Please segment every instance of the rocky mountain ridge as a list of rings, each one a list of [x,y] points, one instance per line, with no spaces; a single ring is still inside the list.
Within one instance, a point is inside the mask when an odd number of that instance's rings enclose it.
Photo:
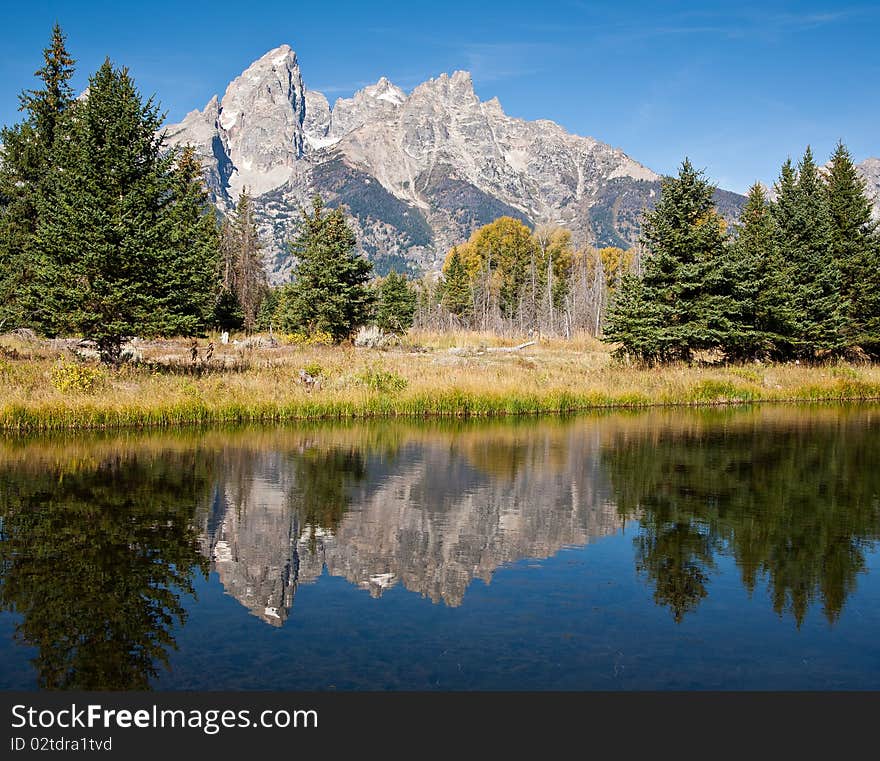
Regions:
[[[262,56],[229,84],[222,98],[215,97],[166,131],[170,144],[193,144],[204,162],[209,188],[219,208],[229,210],[245,187],[255,199],[260,226],[267,248],[267,266],[274,280],[284,280],[292,264],[284,243],[294,234],[299,217],[298,208],[317,192],[330,204],[344,203],[356,228],[360,246],[381,272],[393,267],[415,271],[438,269],[448,247],[466,238],[477,227],[505,214],[536,224],[550,222],[569,226],[577,242],[622,243],[632,240],[641,207],[657,195],[659,176],[619,150],[591,138],[572,135],[551,121],[528,122],[505,115],[497,98],[484,102],[476,96],[470,74],[461,71],[431,79],[407,93],[385,78],[332,105],[322,93],[306,88],[295,52],[285,44]]]
[[[264,54],[229,84],[222,98],[213,97],[202,110],[195,110],[165,131],[170,144],[192,144],[202,158],[212,198],[221,210],[230,210],[245,187],[254,198],[271,280],[278,282],[288,278],[292,262],[285,243],[295,234],[301,208],[318,192],[329,205],[344,204],[356,229],[359,245],[381,274],[393,267],[415,273],[439,269],[449,247],[466,239],[474,229],[505,214],[519,218],[531,226],[548,223],[570,228],[576,245],[632,245],[637,239],[641,211],[659,198],[660,176],[618,149],[594,139],[571,134],[550,120],[527,121],[506,115],[497,98],[481,102],[468,72],[460,71],[430,79],[408,93],[385,78],[331,105],[324,94],[306,87],[295,52],[286,44]],[[720,189],[715,195],[720,211],[731,220],[737,216],[744,198]],[[880,161],[874,160],[872,186],[880,195]]]

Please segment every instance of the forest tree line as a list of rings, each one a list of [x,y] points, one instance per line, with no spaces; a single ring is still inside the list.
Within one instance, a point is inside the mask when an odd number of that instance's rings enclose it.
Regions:
[[[162,130],[163,116],[153,98],[143,99],[128,71],[107,61],[90,77],[87,91],[77,99],[71,85],[75,62],[67,50],[63,31],[56,25],[37,76],[39,87],[20,94],[21,123],[3,128],[0,152],[0,329],[29,328],[44,336],[78,335],[94,341],[103,359],[118,362],[125,341],[132,337],[198,336],[211,329],[252,331],[261,327],[318,334],[339,342],[370,320],[386,329],[403,332],[412,324],[416,296],[402,276],[393,275],[372,283],[372,265],[358,253],[356,238],[340,209],[327,210],[316,197],[310,210],[303,210],[300,232],[290,245],[296,260],[294,282],[278,289],[269,288],[252,199],[243,191],[233,212],[221,216],[209,201],[200,163],[192,148],[168,148]]]
[[[817,166],[809,147],[798,165],[785,161],[771,201],[759,184],[752,187],[737,225],[729,228],[712,203],[714,187],[685,159],[677,176],[664,179],[657,207],[644,213],[637,247],[574,248],[569,230],[548,224],[531,229],[518,219],[502,216],[448,251],[440,274],[412,281],[396,272],[376,279],[341,208],[327,209],[318,197],[302,212],[298,232],[289,245],[294,264],[290,283],[269,287],[252,200],[245,189],[234,211],[222,216],[210,203],[198,158],[190,147],[170,149],[165,143],[158,104],[141,96],[127,70],[106,61],[90,79],[87,92],[75,99],[70,83],[75,66],[57,24],[37,77],[41,86],[21,93],[22,122],[3,129],[0,151],[0,330],[26,326],[45,336],[80,335],[95,341],[104,359],[115,361],[129,336],[202,336],[209,330],[268,330],[346,340],[361,326],[374,323],[384,332],[403,334],[412,326],[434,330],[469,329],[509,335],[565,336],[587,333],[617,345],[617,353],[645,362],[689,361],[699,352],[732,361],[758,359],[811,361],[838,356],[877,357],[880,352],[880,236],[867,192],[846,148],[839,144],[826,170]]]

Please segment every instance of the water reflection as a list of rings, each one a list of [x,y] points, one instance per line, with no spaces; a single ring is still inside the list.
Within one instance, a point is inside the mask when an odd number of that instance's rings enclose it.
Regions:
[[[209,491],[210,479],[199,458],[187,453],[176,456],[146,457],[135,454],[102,457],[53,465],[24,457],[13,466],[0,469],[0,538],[0,605],[22,616],[15,633],[21,642],[37,649],[34,663],[40,687],[51,689],[144,689],[175,645],[173,629],[187,619],[180,595],[192,594],[192,574],[208,568],[199,551],[193,521],[195,507]]]
[[[269,624],[281,626],[290,614],[297,585],[312,582],[325,570],[377,595],[397,583],[434,601],[458,607],[470,582],[477,577],[488,582],[499,565],[525,558],[546,558],[567,545],[583,545],[622,527],[598,469],[598,444],[556,424],[528,428],[472,431],[397,429],[382,442],[358,440],[363,432],[324,432],[296,441],[290,438],[282,452],[240,449],[229,464],[230,478],[220,478],[217,498],[203,530],[205,552],[213,561],[226,591]]]
[[[829,622],[836,623],[880,533],[880,423],[873,409],[765,409],[719,412],[674,412],[487,424],[379,425],[209,432],[0,441],[0,605],[18,615],[16,638],[34,648],[39,685],[49,688],[145,689],[168,658],[192,601],[194,576],[214,569],[226,593],[266,623],[279,628],[294,614],[297,590],[327,572],[377,596],[397,585],[450,608],[461,606],[474,579],[489,583],[499,567],[522,559],[550,557],[566,546],[582,546],[633,525],[634,567],[675,622],[683,622],[710,596],[722,557],[732,558],[749,593],[766,584],[773,609],[800,626],[811,606],[820,604]]]
[[[752,593],[758,583],[766,582],[774,610],[780,615],[789,614],[800,627],[811,605],[819,602],[828,621],[833,624],[839,617],[859,573],[865,569],[865,552],[873,547],[880,532],[880,443],[877,414],[825,410],[810,416],[731,416],[720,425],[640,427],[612,436],[603,458],[622,517],[638,519],[639,533],[634,541],[637,569],[653,584],[656,603],[667,606],[678,622],[707,596],[718,555],[733,556],[745,587]]]

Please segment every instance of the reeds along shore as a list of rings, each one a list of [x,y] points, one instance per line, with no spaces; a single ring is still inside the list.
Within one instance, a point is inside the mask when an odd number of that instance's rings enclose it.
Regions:
[[[607,346],[587,336],[567,341],[541,341],[519,350],[511,350],[521,340],[504,341],[482,333],[414,334],[394,346],[378,349],[300,345],[259,336],[227,346],[214,339],[145,342],[134,345],[134,359],[114,369],[77,355],[76,342],[0,336],[0,428],[12,432],[166,426],[200,424],[384,417],[476,417],[564,413],[596,408],[633,408],[668,405],[722,405],[769,401],[880,400],[880,365],[835,363],[811,366],[787,364],[631,366],[612,359]]]

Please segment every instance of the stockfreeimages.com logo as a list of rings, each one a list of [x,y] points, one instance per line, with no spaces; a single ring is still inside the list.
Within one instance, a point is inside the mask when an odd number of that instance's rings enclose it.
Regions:
[[[12,729],[74,729],[97,728],[105,729],[156,728],[182,728],[199,729],[209,735],[217,734],[223,729],[246,728],[268,729],[273,728],[318,728],[318,715],[315,709],[267,709],[254,714],[248,709],[235,710],[205,709],[160,709],[157,705],[142,709],[120,709],[106,708],[98,704],[91,704],[81,707],[74,704],[61,709],[39,709],[18,703],[12,707]]]

